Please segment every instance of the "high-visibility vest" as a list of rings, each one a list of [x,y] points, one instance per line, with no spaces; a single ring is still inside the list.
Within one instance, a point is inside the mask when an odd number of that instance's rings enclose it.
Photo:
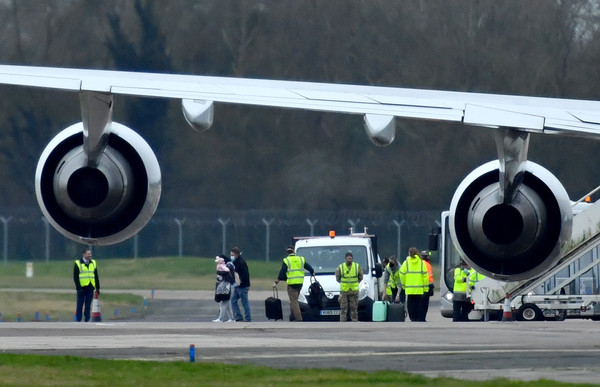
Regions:
[[[385,291],[387,296],[391,296],[393,293],[391,285],[392,286],[391,274],[387,283]],[[385,270],[387,271],[389,266],[388,265],[390,264],[386,265]]]
[[[434,283],[433,271],[432,266],[430,262],[424,260],[424,263],[426,267],[428,274],[429,283],[432,284]]]
[[[484,275],[479,273],[474,270],[476,269],[471,268],[469,271],[470,276],[469,279],[469,286],[471,286],[471,287],[475,285],[475,283],[481,280],[486,277]]]
[[[358,263],[352,262],[349,268],[346,263],[342,263],[339,267],[341,279],[340,284],[340,292],[346,292],[350,290],[354,291],[358,291],[359,289],[358,275],[360,268]]]
[[[405,290],[406,295],[422,295],[428,292],[429,288],[429,279],[427,271],[423,262],[417,255],[408,258],[404,261],[400,268],[400,276],[402,285]]]
[[[454,271],[454,281],[453,292],[456,293],[462,293],[466,294],[467,286],[467,281],[466,283],[467,276],[467,272],[466,274],[462,267],[457,267]]]
[[[283,259],[283,260],[287,267],[287,273],[286,271],[287,281],[287,285],[295,285],[302,284],[304,279],[305,274],[304,272],[305,258],[301,256],[293,255],[289,255]]]
[[[74,262],[78,266],[79,272],[79,280],[82,287],[86,286],[90,284],[95,288],[95,277],[94,272],[97,266],[96,262],[93,258],[88,265],[82,264],[79,259]]]
[[[389,276],[388,282],[387,285],[390,289],[394,289],[399,287],[400,286],[401,286],[400,276],[400,272],[399,268],[394,272],[393,272],[388,263],[388,266],[386,266],[386,270]]]

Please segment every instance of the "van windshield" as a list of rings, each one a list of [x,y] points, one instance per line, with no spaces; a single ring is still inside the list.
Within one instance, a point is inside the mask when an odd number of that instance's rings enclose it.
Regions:
[[[345,262],[345,256],[347,252],[351,252],[353,255],[353,261],[359,264],[363,271],[363,273],[368,270],[367,257],[367,251],[365,246],[316,246],[314,247],[302,247],[297,249],[296,254],[305,257],[306,261],[312,266],[316,273],[322,274],[329,273],[333,274],[338,266]]]

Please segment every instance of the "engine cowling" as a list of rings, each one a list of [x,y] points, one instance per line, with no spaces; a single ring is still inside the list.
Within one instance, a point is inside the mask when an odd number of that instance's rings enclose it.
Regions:
[[[154,214],[160,198],[161,188],[161,176],[159,164],[153,151],[143,138],[134,131],[123,125],[112,122],[103,155],[98,160],[98,165],[94,167],[86,166],[83,145],[83,123],[77,123],[65,129],[52,139],[43,152],[38,163],[35,176],[35,186],[38,203],[46,219],[60,232],[67,237],[77,242],[95,245],[107,245],[120,242],[134,235],[142,229]]]
[[[474,170],[462,181],[453,197],[450,208],[450,233],[462,258],[479,272],[499,280],[507,281],[522,280],[539,275],[555,264],[560,257],[561,249],[571,236],[572,226],[572,212],[568,194],[557,178],[543,167],[530,161],[525,162],[522,182],[509,205],[502,202],[499,195],[499,172],[500,164],[497,160],[485,164]]]

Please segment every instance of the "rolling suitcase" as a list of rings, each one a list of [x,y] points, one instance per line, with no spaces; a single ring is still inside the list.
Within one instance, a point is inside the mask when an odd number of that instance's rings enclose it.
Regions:
[[[268,297],[265,301],[265,310],[267,319],[279,320],[283,320],[282,305],[281,301],[278,297],[278,291],[276,287],[273,287],[273,297]]]
[[[385,321],[387,320],[387,306],[388,302],[386,301],[376,301],[373,303],[372,316],[372,321],[376,322]]]
[[[400,302],[401,303],[389,303],[387,306],[387,321],[404,322],[405,320],[406,313],[405,311],[404,304]]]

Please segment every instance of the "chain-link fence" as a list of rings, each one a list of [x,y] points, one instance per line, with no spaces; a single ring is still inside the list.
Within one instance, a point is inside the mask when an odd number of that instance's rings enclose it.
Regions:
[[[171,256],[212,256],[229,251],[233,246],[237,246],[243,251],[246,258],[271,261],[280,259],[285,253],[285,247],[292,243],[292,236],[327,235],[330,230],[335,230],[338,235],[348,234],[350,226],[357,232],[362,232],[366,226],[369,233],[377,235],[380,256],[396,254],[403,257],[410,246],[427,249],[429,231],[439,222],[439,212],[429,211],[416,212],[318,211],[310,212],[278,210],[257,210],[239,211],[176,209],[158,210],[146,227],[135,236],[123,242],[110,246],[95,247],[95,255],[101,258]],[[25,261],[42,261],[72,259],[79,256],[83,246],[64,237],[50,225],[37,208],[0,209],[0,220],[3,233],[0,242],[4,262],[16,260]]]

